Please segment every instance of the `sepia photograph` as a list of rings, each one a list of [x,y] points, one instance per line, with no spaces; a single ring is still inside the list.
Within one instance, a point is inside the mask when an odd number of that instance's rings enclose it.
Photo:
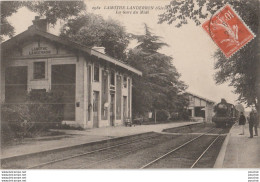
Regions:
[[[91,169],[98,171],[104,170],[141,169],[168,171],[184,170],[187,174],[195,168],[202,172],[208,169],[215,171],[222,169],[244,169],[243,174],[246,181],[259,182],[260,154],[260,139],[258,135],[260,115],[260,20],[260,0],[95,0],[73,1],[40,1],[0,1],[1,13],[1,30],[0,34],[1,50],[0,98],[1,116],[1,180],[8,182],[30,182],[28,173],[50,171],[56,169],[68,169],[65,173],[81,169],[87,172]]]

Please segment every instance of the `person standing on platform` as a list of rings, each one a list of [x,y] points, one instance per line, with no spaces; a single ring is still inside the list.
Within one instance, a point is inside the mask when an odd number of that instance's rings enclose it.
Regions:
[[[258,136],[258,132],[259,120],[258,121],[259,116],[257,112],[255,112],[255,119],[256,117],[254,126],[255,130],[255,136]]]
[[[258,130],[257,132],[258,123],[257,114],[255,110],[252,110],[250,114],[249,123],[249,129],[250,137],[248,138],[253,138],[253,128],[255,128],[255,136],[258,136]]]
[[[239,118],[239,125],[240,125],[242,129],[242,133],[240,133],[240,135],[244,135],[244,128],[246,121],[246,119],[242,111]]]

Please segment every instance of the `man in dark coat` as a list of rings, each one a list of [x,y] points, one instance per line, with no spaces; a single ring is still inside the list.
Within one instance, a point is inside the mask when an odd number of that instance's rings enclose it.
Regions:
[[[256,113],[255,119],[256,117],[254,126],[255,132],[255,136],[258,136],[258,129],[257,129],[259,125],[259,118],[258,120],[259,116],[257,112]]]
[[[253,138],[253,128],[255,128],[255,136],[258,136],[258,133],[257,129],[258,125],[258,121],[257,114],[255,110],[252,110],[250,113],[249,123],[249,127],[250,137],[248,138]]]
[[[246,119],[242,111],[239,118],[239,124],[242,128],[242,133],[239,135],[244,135],[244,128],[246,121]]]

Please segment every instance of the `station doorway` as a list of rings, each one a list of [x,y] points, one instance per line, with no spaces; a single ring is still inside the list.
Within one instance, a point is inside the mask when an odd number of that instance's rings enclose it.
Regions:
[[[195,107],[195,117],[201,117],[205,118],[205,107]]]
[[[14,67],[9,67],[6,69],[5,78],[5,101],[8,103],[20,103],[25,102],[27,93],[27,78],[28,70],[27,66],[18,66]]]
[[[74,64],[64,64],[62,65],[52,65],[51,70],[51,87],[52,91],[55,91],[63,93],[62,103],[64,106],[64,116],[63,120],[68,121],[75,121],[75,93],[76,69],[76,65]]]
[[[123,120],[125,121],[127,118],[127,97],[125,96],[123,96]]]
[[[93,94],[93,128],[98,128],[99,114],[99,93],[98,91],[94,91]]]
[[[110,95],[110,126],[115,126],[115,122],[114,124],[115,120],[115,95],[116,94],[112,93]]]

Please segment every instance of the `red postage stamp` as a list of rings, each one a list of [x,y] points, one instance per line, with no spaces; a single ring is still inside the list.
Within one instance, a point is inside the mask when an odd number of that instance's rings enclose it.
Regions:
[[[227,5],[224,7],[219,11],[209,20],[205,22],[202,26],[221,50],[227,58],[229,58],[236,52],[244,46],[254,38],[255,36],[253,32],[250,29],[242,20],[236,12],[232,9],[230,5]]]

